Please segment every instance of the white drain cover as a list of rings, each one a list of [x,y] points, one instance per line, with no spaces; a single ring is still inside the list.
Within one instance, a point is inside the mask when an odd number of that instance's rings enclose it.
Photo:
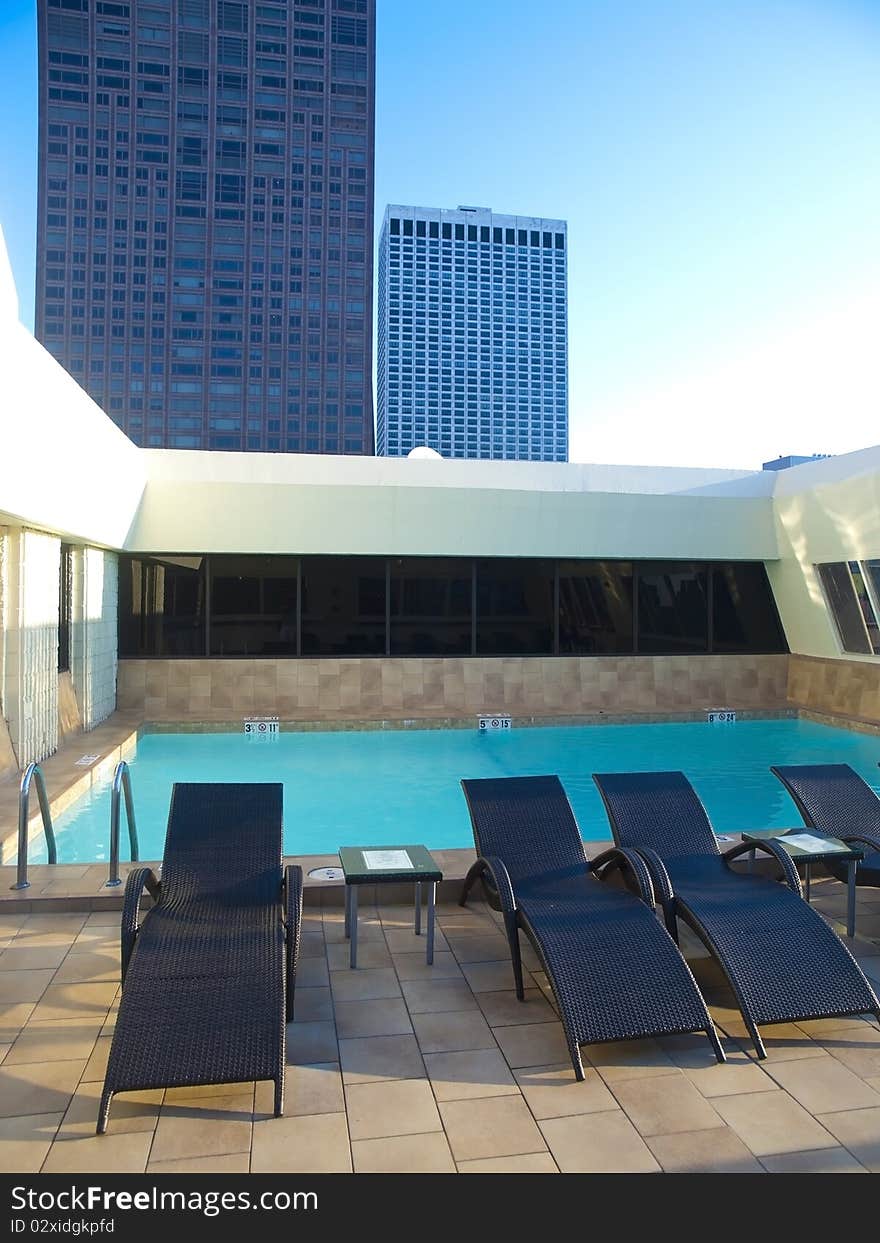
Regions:
[[[331,867],[320,867],[309,870],[307,874],[309,878],[328,880],[340,880],[344,878],[344,873],[341,867]]]

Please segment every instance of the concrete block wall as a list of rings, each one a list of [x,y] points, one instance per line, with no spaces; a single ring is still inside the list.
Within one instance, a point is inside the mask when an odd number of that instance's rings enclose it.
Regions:
[[[116,707],[118,564],[117,554],[93,547],[75,549],[73,556],[71,659],[71,671],[83,728],[89,731],[106,718]]]
[[[60,559],[60,541],[57,537],[28,529],[9,528],[5,534],[2,573],[3,708],[11,741],[20,767],[51,754],[58,746],[58,582]]]

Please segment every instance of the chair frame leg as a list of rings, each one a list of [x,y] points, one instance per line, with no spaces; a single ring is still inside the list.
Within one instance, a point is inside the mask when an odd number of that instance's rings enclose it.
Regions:
[[[719,1038],[715,1024],[710,1022],[709,1026],[705,1030],[713,1049],[718,1063],[725,1063],[727,1059]]]
[[[519,931],[516,914],[508,911],[504,916],[504,920],[510,951],[515,983],[516,996],[519,1001],[524,1001],[524,985]]]
[[[284,1097],[284,1077],[283,1072],[274,1082],[275,1087],[274,1096],[274,1116],[279,1117],[283,1116]]]
[[[112,1090],[105,1088],[102,1091],[100,1100],[98,1117],[96,1129],[96,1134],[100,1135],[105,1133],[108,1125],[110,1108],[113,1094]]]
[[[458,904],[462,907],[466,905],[468,896],[471,889],[476,881],[481,878],[483,869],[479,862],[475,862],[469,870],[464,880],[462,889]]]

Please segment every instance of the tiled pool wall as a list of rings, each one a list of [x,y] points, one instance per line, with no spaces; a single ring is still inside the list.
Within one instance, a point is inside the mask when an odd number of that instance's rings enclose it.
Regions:
[[[761,708],[785,705],[788,675],[788,655],[709,655],[705,656],[388,658],[121,660],[118,671],[118,707],[138,711],[150,722],[230,720],[257,713],[288,719],[325,720],[335,725],[347,719],[430,717],[456,718],[479,713],[503,713],[532,717],[582,715],[601,711],[619,713],[663,713],[719,707]]]

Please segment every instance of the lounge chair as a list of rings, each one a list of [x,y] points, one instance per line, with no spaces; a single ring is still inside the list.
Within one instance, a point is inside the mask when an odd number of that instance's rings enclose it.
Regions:
[[[725,1058],[708,1011],[686,962],[653,912],[654,900],[648,871],[635,852],[613,847],[588,862],[573,811],[556,775],[461,781],[470,813],[478,858],[466,877],[459,904],[464,905],[472,885],[480,878],[491,907],[502,912],[510,948],[517,998],[525,1000],[518,930],[528,935],[552,987],[577,1080],[585,1078],[579,1047],[583,1044],[696,1031],[706,1032],[719,1062]],[[599,882],[599,872],[621,867],[642,896]]]
[[[282,1114],[285,1059],[285,1020],[292,1017],[302,898],[302,869],[289,865],[282,876],[282,784],[176,784],[173,788],[160,881],[149,867],[134,868],[127,881],[122,918],[122,993],[99,1110],[97,1134],[106,1130],[112,1096],[121,1091],[267,1080],[275,1081],[274,1115]],[[155,901],[138,929],[139,904],[145,888]]]
[[[817,765],[771,766],[771,771],[784,783],[808,827],[822,836],[831,836],[852,844],[867,847],[865,858],[856,865],[856,885],[880,886],[880,799],[863,778],[847,764]],[[826,859],[823,866],[840,881],[847,881],[847,864]]]
[[[702,803],[682,772],[593,774],[606,808],[617,844],[637,851],[645,861],[662,904],[670,934],[677,936],[677,918],[686,922],[702,940],[728,977],[759,1059],[766,1055],[758,1029],[759,1025],[860,1013],[880,1014],[880,1002],[847,948],[820,916],[803,899],[796,867],[784,849],[772,840],[740,842],[722,855]],[[739,856],[756,848],[774,857],[782,870],[785,886],[763,876],[737,873],[728,865]]]

